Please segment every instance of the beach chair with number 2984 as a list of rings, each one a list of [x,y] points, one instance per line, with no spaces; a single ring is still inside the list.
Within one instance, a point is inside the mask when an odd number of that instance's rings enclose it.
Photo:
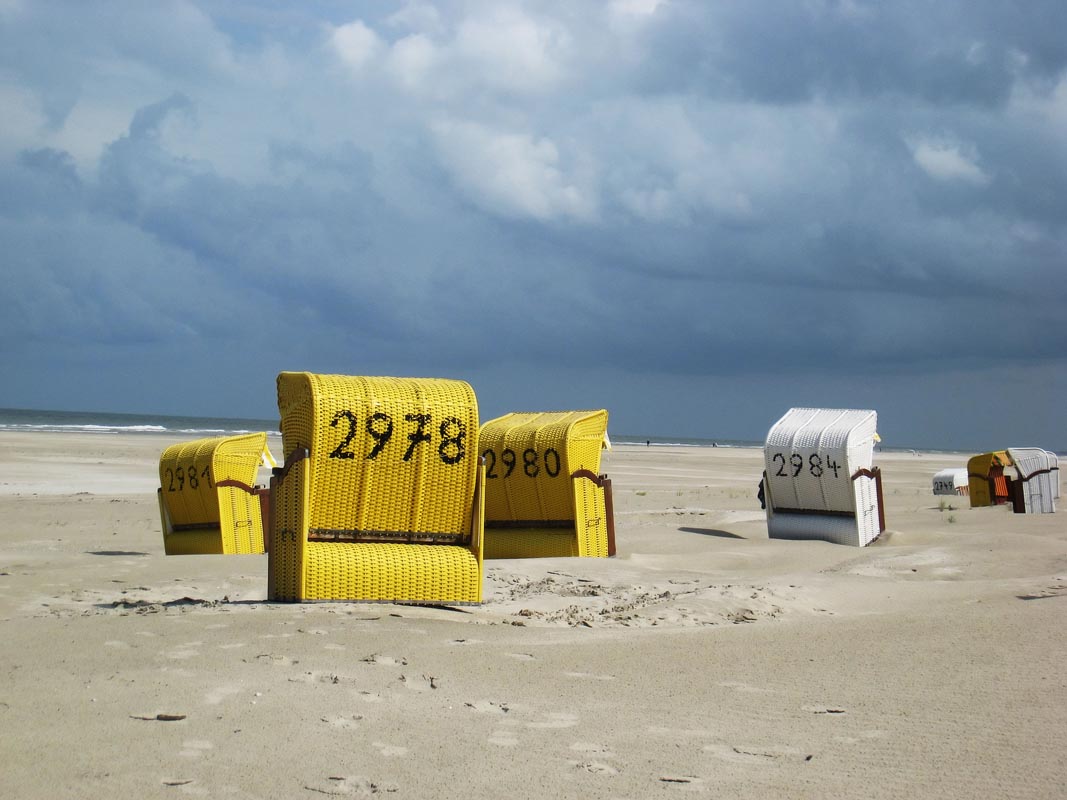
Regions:
[[[876,411],[866,410],[792,408],[769,430],[764,449],[765,462],[764,485],[769,537],[788,539],[818,539],[856,546],[866,546],[885,529],[880,470],[872,465],[877,420]]]

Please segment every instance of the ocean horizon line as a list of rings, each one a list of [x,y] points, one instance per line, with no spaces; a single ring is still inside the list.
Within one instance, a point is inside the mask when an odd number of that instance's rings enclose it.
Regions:
[[[250,417],[221,417],[134,413],[0,408],[0,431],[109,434],[179,434],[200,438],[265,431],[272,437],[280,437],[279,420]],[[637,446],[677,447],[760,448],[765,444],[762,440],[680,436],[617,434],[611,431],[610,439],[613,444]],[[940,447],[891,446],[883,443],[877,449],[883,452],[977,453],[983,451]]]

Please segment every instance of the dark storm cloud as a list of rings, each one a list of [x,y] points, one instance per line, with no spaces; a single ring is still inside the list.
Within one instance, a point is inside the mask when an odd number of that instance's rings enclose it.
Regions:
[[[910,409],[918,396],[943,400],[946,363],[961,372],[960,387],[1021,364],[1061,382],[1067,369],[1067,38],[1067,11],[1058,3],[1031,3],[1024,14],[1002,3],[718,3],[636,0],[591,4],[309,4],[174,2],[157,4],[6,3],[0,10],[0,94],[9,118],[0,139],[0,233],[5,249],[0,316],[2,365],[35,377],[0,402],[42,404],[76,361],[151,407],[173,403],[173,386],[199,377],[221,350],[233,378],[216,402],[239,402],[242,381],[268,387],[266,402],[236,415],[269,414],[269,383],[279,369],[479,376],[504,397],[516,375],[539,375],[529,407],[556,397],[553,381],[579,389],[578,374],[599,374],[628,428],[651,403],[657,380],[703,393],[718,376],[733,382],[733,408],[755,414],[749,392],[769,375],[788,376],[790,397],[770,400],[763,414],[861,375]],[[155,379],[134,384],[117,375],[120,365]],[[879,400],[845,390],[833,402]],[[225,414],[223,407],[167,408]]]

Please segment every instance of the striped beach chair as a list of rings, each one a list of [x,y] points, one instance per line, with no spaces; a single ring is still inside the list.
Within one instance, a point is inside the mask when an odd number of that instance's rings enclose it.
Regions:
[[[276,379],[285,462],[271,480],[272,544],[269,556],[269,598],[284,601],[338,600],[457,604],[482,602],[483,469],[478,456],[478,413],[474,391],[467,383],[455,380],[349,376],[283,372]]]
[[[567,556],[608,557],[616,554],[610,479],[600,473],[601,451],[610,444],[607,437],[608,411],[604,410],[512,413],[484,423],[479,437],[481,453],[486,463],[486,487],[485,558],[513,558]]]
[[[265,551],[264,526],[268,489],[255,485],[260,466],[276,466],[267,444],[267,434],[262,432],[228,437],[205,438],[170,446],[162,452],[159,464],[160,487],[157,491],[166,555],[203,554],[260,554]]]
[[[880,469],[872,466],[877,419],[876,412],[868,410],[792,408],[769,431],[764,447],[765,469],[763,482],[769,537],[786,539],[816,539],[855,546],[865,546],[878,537],[885,528]]]

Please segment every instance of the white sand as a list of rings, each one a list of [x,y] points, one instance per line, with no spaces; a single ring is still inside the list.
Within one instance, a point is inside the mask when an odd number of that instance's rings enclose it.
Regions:
[[[930,489],[935,471],[964,464],[965,456],[881,454],[889,530],[870,548],[771,540],[754,494],[762,467],[760,450],[617,446],[602,465],[614,480],[618,558],[487,561],[486,604],[462,610],[348,603],[291,605],[266,603],[266,556],[164,556],[155,495],[158,455],[173,436],[3,433],[0,441],[0,798],[304,797],[385,795],[400,798],[639,798],[699,795],[718,798],[1058,798],[1067,796],[1067,637],[1067,528],[1062,515],[1014,515],[1006,508],[970,509],[964,497],[943,511]]]

